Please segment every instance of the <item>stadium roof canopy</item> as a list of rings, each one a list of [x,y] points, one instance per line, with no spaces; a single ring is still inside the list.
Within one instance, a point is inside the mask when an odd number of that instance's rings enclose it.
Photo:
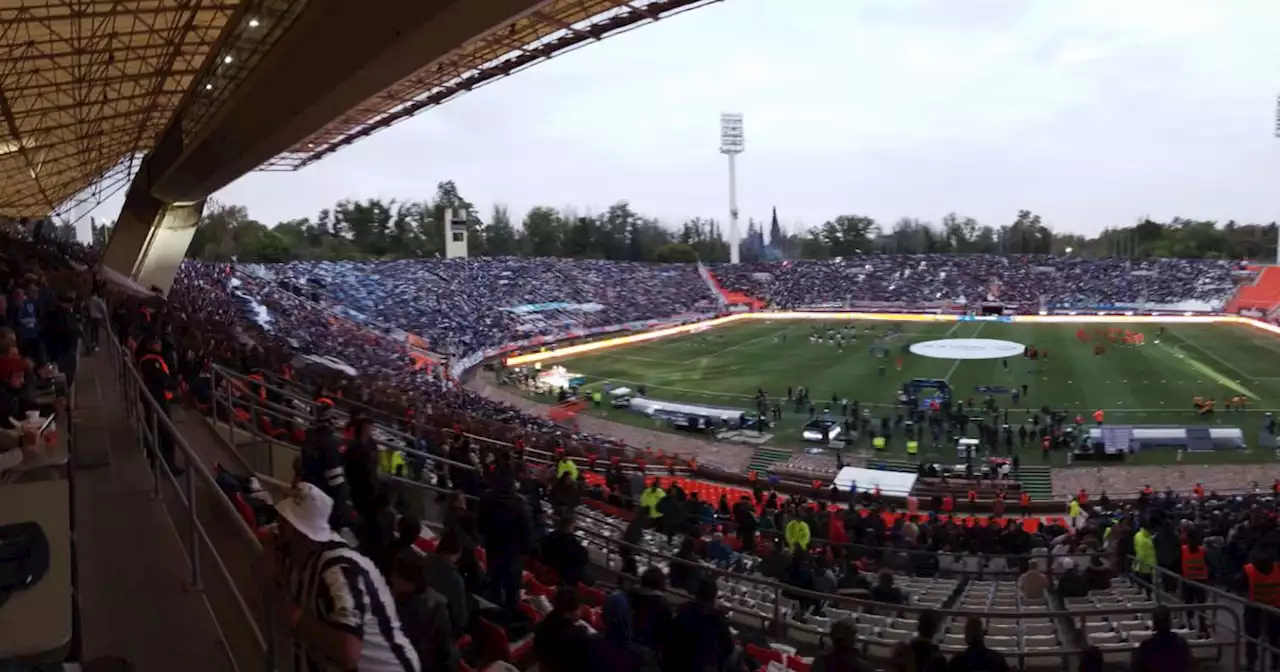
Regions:
[[[0,215],[40,217],[87,202],[97,202],[127,184],[145,154],[176,130],[190,150],[208,134],[252,70],[309,5],[314,13],[330,11],[321,0],[0,0]],[[640,25],[717,0],[548,0],[527,3],[533,9],[497,19],[483,33],[468,36],[441,58],[412,66],[420,70],[329,121],[290,148],[273,148],[264,169],[297,169],[391,124],[525,67]],[[494,11],[494,0],[457,0],[456,4]]]
[[[130,178],[140,154],[149,150],[204,72],[211,56],[228,47],[244,50],[233,37],[266,26],[267,16],[249,16],[238,0],[0,0],[0,213],[15,216],[43,216],[83,194],[84,200],[95,198],[86,189],[113,190]]]
[[[546,0],[536,8],[471,39],[442,59],[425,65],[415,73],[353,108],[263,166],[267,170],[294,170],[314,162],[377,131],[487,84],[578,48],[659,20],[720,1],[716,0]],[[486,0],[468,0],[479,4]]]

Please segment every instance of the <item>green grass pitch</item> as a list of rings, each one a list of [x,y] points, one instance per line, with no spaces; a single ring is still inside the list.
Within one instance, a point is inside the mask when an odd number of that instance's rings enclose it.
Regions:
[[[1026,324],[991,322],[859,322],[857,344],[846,343],[842,352],[832,343],[811,344],[809,333],[852,323],[778,320],[737,323],[698,333],[605,350],[553,362],[587,378],[589,391],[605,383],[633,387],[643,384],[652,398],[755,410],[752,399],[760,387],[774,400],[784,396],[788,387],[807,386],[818,409],[834,395],[873,405],[873,418],[889,411],[903,382],[911,378],[942,378],[950,381],[955,399],[982,398],[975,386],[1029,387],[1018,408],[1031,410],[1045,405],[1089,417],[1095,409],[1104,409],[1109,424],[1213,424],[1239,427],[1251,445],[1264,422],[1263,413],[1280,409],[1280,337],[1242,325],[1166,324],[1159,344],[1155,342],[1161,325],[1145,324],[1132,328],[1145,334],[1145,346],[1112,346],[1100,357],[1075,337],[1081,325],[1088,332],[1114,325]],[[965,360],[929,358],[908,352],[909,343],[942,338],[987,338],[1013,341],[1049,351],[1049,360],[1032,361],[1024,357],[1009,358],[1007,371],[999,359]],[[1272,461],[1278,458],[1270,449],[1213,453],[1186,453],[1184,462]],[[807,417],[783,403],[784,415],[769,446],[798,446],[800,428]],[[605,408],[588,411],[619,421],[651,427],[650,421],[635,413]],[[1211,417],[1198,416],[1191,406],[1195,396],[1217,398],[1220,409]],[[1173,462],[1177,450],[1141,452],[1134,461],[1141,463]],[[1222,411],[1222,399],[1243,394],[1252,400],[1245,412]],[[951,446],[925,446],[925,451],[955,457]],[[884,360],[870,354],[873,343],[887,345],[888,355]],[[1014,408],[1008,417],[1015,427],[1028,416]],[[1029,447],[1027,459],[1039,461],[1038,451]],[[999,402],[1007,408],[1011,399],[1005,394]]]

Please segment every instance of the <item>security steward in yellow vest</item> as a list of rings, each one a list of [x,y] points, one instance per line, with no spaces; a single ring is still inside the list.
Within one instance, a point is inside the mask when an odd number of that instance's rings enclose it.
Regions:
[[[884,451],[886,448],[886,441],[885,437],[881,436],[877,436],[872,439],[872,443],[873,447],[876,451]]]
[[[379,467],[381,472],[396,477],[405,477],[406,469],[406,458],[402,450],[388,448],[379,451]]]
[[[659,504],[666,495],[665,491],[660,486],[660,482],[656,477],[649,487],[642,492],[640,498],[640,504],[649,510],[650,519],[656,524],[663,514],[659,510]]]
[[[811,537],[811,532],[808,523],[799,518],[794,518],[787,523],[784,529],[784,537],[788,548],[794,552],[797,547],[803,551],[808,549]]]
[[[1276,566],[1269,554],[1259,551],[1255,551],[1250,563],[1244,567],[1243,577],[1247,587],[1248,599],[1252,602],[1272,607],[1280,607],[1280,567]],[[1280,648],[1280,618],[1265,610],[1249,605],[1244,608],[1244,627],[1246,635],[1251,639],[1266,641],[1272,648]],[[1246,645],[1246,664],[1244,668],[1248,670],[1259,669],[1257,665],[1257,644],[1250,640]],[[1280,656],[1273,655],[1270,668],[1265,666],[1261,669],[1280,669]]]
[[[577,465],[566,455],[562,455],[557,463],[555,476],[557,480],[565,473],[569,474],[570,481],[577,482],[579,477],[579,471]]]
[[[166,418],[170,417],[170,403],[174,397],[175,383],[168,363],[161,353],[162,349],[160,341],[153,338],[144,342],[138,361],[138,370],[144,386],[154,403],[154,407],[146,398],[140,400],[145,413],[147,433],[154,422],[158,433],[159,453],[175,476],[184,473],[183,469],[177,466],[173,441],[163,422],[153,416],[153,408],[159,409],[159,414]]]
[[[916,439],[911,439],[906,442],[906,451],[907,455],[913,457],[918,456],[919,452],[919,443]]]

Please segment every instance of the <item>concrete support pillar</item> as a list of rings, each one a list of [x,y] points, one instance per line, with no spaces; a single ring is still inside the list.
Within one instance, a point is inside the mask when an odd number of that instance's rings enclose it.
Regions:
[[[178,205],[166,204],[150,194],[144,170],[139,173],[130,188],[106,249],[103,260],[105,266],[129,278],[145,288],[158,287],[167,294],[193,237],[206,201]]]

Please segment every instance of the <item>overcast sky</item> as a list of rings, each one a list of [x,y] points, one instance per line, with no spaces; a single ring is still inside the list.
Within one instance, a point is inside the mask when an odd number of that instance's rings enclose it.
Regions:
[[[495,203],[507,204],[517,219],[533,205],[572,206],[580,212],[599,211],[624,198],[639,212],[675,223],[692,216],[727,218],[726,159],[717,153],[720,112],[741,112],[745,118],[746,151],[738,161],[740,215],[767,220],[774,205],[787,228],[806,228],[838,214],[867,214],[887,225],[902,215],[935,221],[951,210],[991,224],[1009,223],[1019,208],[1032,209],[1056,230],[1089,233],[1145,216],[1271,221],[1280,216],[1280,141],[1274,137],[1276,96],[1280,89],[1280,3],[1275,0],[726,0],[579,50],[471,93],[376,135],[297,173],[250,173],[215,196],[244,206],[264,224],[314,215],[340,198],[425,199],[440,180],[452,179],[485,219]],[[119,197],[94,212],[100,218],[115,219]]]

